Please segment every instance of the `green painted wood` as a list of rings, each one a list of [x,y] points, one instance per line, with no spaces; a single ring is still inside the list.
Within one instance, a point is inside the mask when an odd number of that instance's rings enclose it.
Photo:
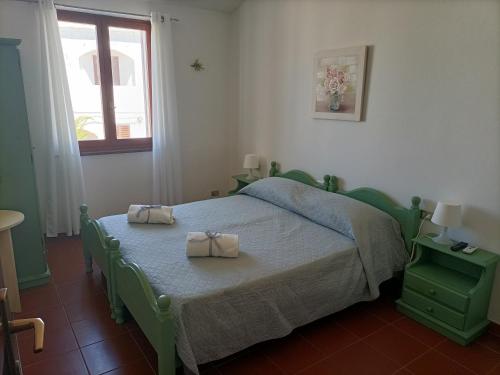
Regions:
[[[174,375],[176,371],[175,336],[173,320],[169,311],[170,300],[167,296],[163,295],[156,298],[150,285],[140,267],[133,263],[126,263],[123,259],[117,258],[114,264],[116,288],[117,294],[134,318],[141,329],[157,352],[158,356],[158,371],[159,375]]]
[[[421,201],[420,197],[413,197],[411,200],[411,208],[406,208],[399,205],[385,194],[375,189],[369,188],[360,188],[349,191],[340,191],[338,185],[338,177],[331,175],[325,175],[322,183],[317,182],[311,175],[299,170],[294,170],[281,174],[279,165],[276,161],[271,162],[270,177],[280,177],[292,179],[324,190],[344,195],[371,205],[391,215],[400,225],[402,234],[407,250],[411,252],[412,240],[417,234],[421,218],[421,211],[419,207]]]
[[[119,294],[120,285],[118,285],[116,273],[117,273],[117,268],[113,266],[122,258],[119,250],[120,244],[119,240],[116,239],[111,236],[106,236],[105,241],[105,245],[107,250],[106,254],[107,256],[106,260],[108,267],[108,271],[109,275],[107,279],[107,287],[110,292],[109,297],[112,316],[118,324],[123,324],[125,320],[124,317],[124,306]]]
[[[428,282],[430,284],[434,284],[443,285],[447,290],[451,290],[460,295],[467,296],[470,291],[474,288],[478,281],[478,278],[474,275],[470,275],[466,273],[449,268],[433,262],[422,262],[424,263],[417,264],[407,270],[408,275],[420,280]]]
[[[97,220],[91,219],[88,214],[88,208],[85,204],[80,207],[81,236],[83,244],[83,255],[87,273],[92,273],[93,269],[92,265],[94,261],[103,273],[106,279],[107,295],[111,311],[111,317],[116,320],[117,318],[115,314],[117,310],[116,305],[116,292],[113,287],[112,282],[112,275],[110,258],[112,257],[112,252],[117,250],[119,246],[116,242],[112,242],[113,238],[106,233]],[[123,312],[119,310],[121,314],[119,318],[123,318]]]
[[[9,38],[0,38],[0,45],[7,46],[13,46],[15,47],[21,44],[21,39]]]
[[[492,263],[496,263],[498,260],[498,255],[482,249],[477,249],[473,254],[467,255],[460,251],[452,252],[449,245],[443,245],[435,243],[432,239],[437,234],[428,234],[426,235],[420,236],[414,240],[418,244],[423,246],[430,247],[436,251],[446,255],[453,254],[453,258],[463,260],[468,263],[470,263],[484,267]]]
[[[422,235],[415,239],[416,249],[416,255],[414,260],[406,266],[403,288],[403,295],[397,302],[400,311],[441,333],[460,344],[466,345],[482,334],[489,323],[487,316],[498,255],[479,249],[474,254],[468,255],[461,252],[452,252],[450,247],[434,243],[429,235]],[[459,324],[459,318],[463,316],[463,322]],[[429,306],[434,311],[429,311]]]
[[[47,268],[45,272],[40,274],[32,275],[26,277],[18,278],[18,284],[20,289],[25,289],[43,285],[48,283],[50,281],[51,273],[49,269]]]
[[[465,346],[469,344],[482,335],[487,330],[489,322],[487,321],[482,322],[474,326],[467,330],[460,330],[448,325],[444,325],[441,321],[407,304],[403,300],[398,300],[397,305],[398,310],[409,317],[447,337],[455,342]]]
[[[279,165],[276,161],[271,161],[271,168],[269,172],[269,177],[279,177],[286,178],[300,182],[305,184],[311,186],[324,190],[328,190],[330,185],[330,180],[331,176],[327,175],[324,178],[324,182],[320,183],[309,174],[303,171],[299,170],[291,170],[285,173],[281,173]]]
[[[17,47],[21,41],[17,39],[10,39],[0,38],[0,81],[1,85],[0,96],[0,209],[6,209],[20,211],[25,215],[25,220],[19,225],[12,229],[12,236],[17,274],[20,288],[30,287],[47,283],[50,275],[46,259],[45,247],[39,209],[34,168],[32,158],[30,136],[19,53]]]
[[[400,225],[403,238],[405,242],[407,250],[410,251],[412,244],[412,239],[417,235],[421,217],[421,211],[419,207],[422,198],[416,196],[412,197],[410,209],[406,208],[399,205],[385,194],[377,190],[370,188],[359,188],[354,190],[339,193],[369,204],[387,213],[397,220]]]
[[[229,195],[233,195],[237,193],[243,188],[248,185],[258,180],[259,179],[254,179],[252,180],[247,178],[248,174],[239,174],[241,175],[236,175],[231,177],[236,181],[237,185],[234,189],[228,192]]]
[[[81,233],[83,244],[83,254],[86,266],[87,272],[92,272],[92,261],[96,263],[105,275],[107,282],[107,294],[111,312],[111,317],[119,324],[124,323],[124,306],[128,310],[142,330],[158,354],[158,375],[175,375],[177,362],[175,352],[173,321],[169,311],[170,300],[166,295],[156,298],[150,285],[141,269],[135,264],[125,262],[121,256],[120,249],[120,241],[107,234],[98,221],[89,218],[87,205],[82,205],[80,209]]]
[[[422,267],[415,267],[411,270],[407,270],[405,275],[406,279],[406,286],[431,299],[442,303],[458,311],[463,312],[467,310],[470,300],[467,293],[476,285],[478,279],[469,279],[475,282],[470,288],[456,288],[454,282],[448,282],[448,280],[456,280],[462,283],[461,279],[457,280],[456,276],[464,275],[463,274],[452,271],[438,265],[435,269],[431,263],[427,269],[422,269]]]
[[[465,318],[464,314],[456,311],[445,306],[420,294],[415,292],[410,289],[405,287],[402,293],[402,298],[406,303],[431,316],[455,328],[460,329],[464,327]]]

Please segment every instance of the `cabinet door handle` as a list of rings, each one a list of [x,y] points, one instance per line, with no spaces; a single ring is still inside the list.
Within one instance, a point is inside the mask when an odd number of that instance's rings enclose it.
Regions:
[[[20,319],[9,321],[9,329],[11,333],[21,332],[30,329],[34,329],[34,344],[33,351],[36,353],[43,351],[44,341],[44,322],[39,318],[31,318],[29,319]]]
[[[429,294],[431,295],[435,295],[436,293],[437,292],[433,289],[429,289]]]
[[[427,307],[426,310],[427,312],[432,313],[434,311],[432,307]]]

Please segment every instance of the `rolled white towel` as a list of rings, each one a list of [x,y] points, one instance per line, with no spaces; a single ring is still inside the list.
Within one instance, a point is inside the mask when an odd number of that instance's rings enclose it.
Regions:
[[[221,257],[238,257],[239,247],[239,239],[238,235],[232,234],[224,234],[217,232],[205,231],[207,232],[188,232],[186,243],[186,253],[188,257],[204,257],[208,256]]]
[[[129,223],[137,223],[160,224],[174,224],[173,208],[168,206],[154,205],[130,205],[127,216]]]

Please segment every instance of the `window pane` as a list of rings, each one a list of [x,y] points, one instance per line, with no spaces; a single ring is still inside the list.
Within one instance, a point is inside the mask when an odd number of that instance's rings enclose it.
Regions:
[[[148,97],[148,83],[146,37],[146,31],[125,28],[109,27],[111,60],[112,71],[116,129],[117,138],[121,139],[150,137]]]
[[[77,131],[77,137],[80,141],[105,139],[104,125],[102,109],[99,63],[99,58],[97,48],[97,44],[96,29],[95,25],[69,22],[59,21],[59,25],[71,97]]]

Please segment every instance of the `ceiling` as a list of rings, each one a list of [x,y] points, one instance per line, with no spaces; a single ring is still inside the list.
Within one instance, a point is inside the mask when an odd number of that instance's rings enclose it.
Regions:
[[[237,9],[241,4],[245,0],[174,0],[170,2],[185,6],[189,6],[194,7],[211,10],[219,11],[229,13],[231,13]]]

